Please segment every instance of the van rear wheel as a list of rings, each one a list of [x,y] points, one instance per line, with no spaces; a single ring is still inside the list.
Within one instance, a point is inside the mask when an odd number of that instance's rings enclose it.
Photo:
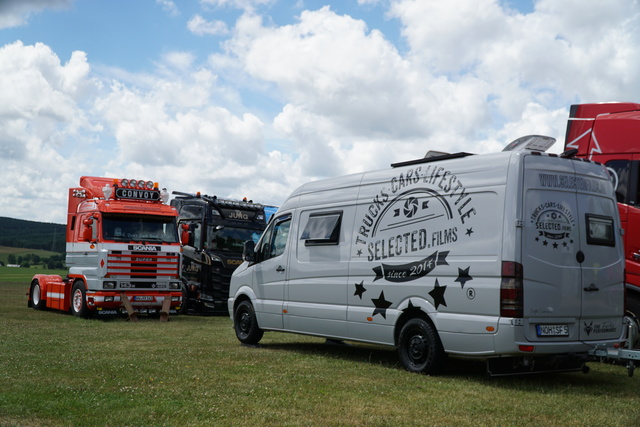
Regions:
[[[398,341],[398,351],[400,359],[403,364],[408,371],[426,374],[438,374],[442,369],[446,359],[446,355],[436,330],[434,326],[427,320],[420,318],[414,318],[406,322],[401,330]]]
[[[253,306],[249,301],[242,301],[237,306],[234,313],[234,328],[238,340],[244,344],[257,344],[263,336],[264,332],[258,325]]]

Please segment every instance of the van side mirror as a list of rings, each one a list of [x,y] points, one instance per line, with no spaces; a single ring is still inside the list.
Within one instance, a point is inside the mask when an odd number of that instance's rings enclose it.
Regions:
[[[245,241],[243,249],[243,260],[249,262],[254,262],[255,258],[255,244],[253,241],[249,240],[250,241]]]
[[[181,238],[180,238],[182,245],[186,246],[189,245],[190,235],[190,228],[189,224],[185,223],[181,224]]]

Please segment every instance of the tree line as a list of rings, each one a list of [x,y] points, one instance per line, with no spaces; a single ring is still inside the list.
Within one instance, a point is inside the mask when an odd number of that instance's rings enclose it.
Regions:
[[[29,268],[32,266],[41,266],[48,269],[65,269],[64,260],[64,255],[62,254],[53,255],[49,257],[42,257],[36,254],[28,253],[27,254],[21,255],[9,254],[7,257],[7,264],[19,265],[24,268]]]
[[[64,253],[66,248],[65,234],[66,232],[66,226],[62,224],[46,223],[16,219],[4,217],[0,217],[0,246],[43,250],[60,253]]]

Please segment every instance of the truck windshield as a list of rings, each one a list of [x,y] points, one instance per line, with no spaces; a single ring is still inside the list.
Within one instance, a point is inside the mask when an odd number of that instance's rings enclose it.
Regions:
[[[103,214],[103,237],[105,240],[142,242],[178,243],[177,227],[174,217],[166,216],[132,215],[120,214]]]
[[[256,244],[262,232],[258,230],[236,228],[227,226],[210,226],[207,233],[208,239],[206,247],[209,251],[223,251],[237,253],[242,253],[244,244],[246,241],[251,240]]]

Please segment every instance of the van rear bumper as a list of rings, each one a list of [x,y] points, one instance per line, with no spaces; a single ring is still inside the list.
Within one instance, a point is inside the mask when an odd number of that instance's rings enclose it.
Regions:
[[[599,345],[612,346],[624,341],[624,333],[619,337],[605,340],[583,341],[562,341],[555,337],[550,337],[549,342],[542,339],[535,341],[526,340],[524,326],[512,324],[515,319],[501,318],[497,333],[494,336],[494,347],[496,356],[505,356],[509,355],[518,356],[536,356],[560,354],[585,354],[594,348]]]

